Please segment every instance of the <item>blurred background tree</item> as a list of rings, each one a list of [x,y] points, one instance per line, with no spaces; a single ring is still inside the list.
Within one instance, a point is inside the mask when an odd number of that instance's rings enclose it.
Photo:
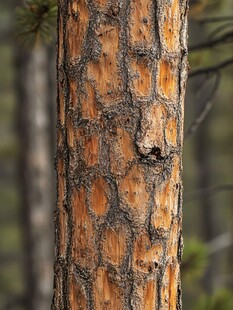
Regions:
[[[55,199],[54,190],[55,184],[53,167],[55,144],[55,125],[56,111],[54,102],[56,89],[55,76],[55,56],[54,39],[56,20],[56,4],[51,1],[28,1],[24,6],[21,0],[16,0],[19,6],[16,12],[17,22],[15,26],[18,40],[14,43],[15,77],[15,89],[17,110],[19,149],[19,186],[21,197],[21,219],[24,247],[24,275],[26,287],[23,302],[26,309],[42,310],[50,308],[53,280],[53,233],[52,224]],[[53,44],[44,45],[49,42]]]
[[[232,206],[233,190],[232,140],[233,135],[232,118],[233,113],[232,98],[232,84],[233,51],[232,47],[233,37],[233,9],[231,1],[219,1],[190,1],[189,44],[190,76],[186,95],[185,118],[186,130],[184,148],[184,203],[183,207],[184,213],[184,239],[186,247],[184,256],[183,289],[184,309],[217,309],[214,300],[218,301],[220,297],[232,295],[228,293],[233,289],[232,257],[232,247],[233,241],[232,228]],[[192,241],[187,240],[194,237],[200,239],[205,249],[201,249],[201,244],[191,245]],[[186,273],[190,274],[187,264],[193,266],[193,272],[197,276],[187,277],[193,281],[187,281]],[[231,309],[230,303],[225,302],[218,309]],[[197,297],[204,295],[199,303],[195,304]],[[224,287],[226,294],[218,294]],[[193,262],[194,266],[189,262]]]
[[[18,11],[17,37],[15,29],[15,7],[21,3],[17,0],[9,1],[3,0],[0,4],[0,55],[1,59],[0,88],[1,109],[0,118],[0,206],[0,309],[49,309],[51,291],[52,287],[48,287],[52,277],[52,241],[51,220],[54,203],[55,188],[53,174],[53,164],[55,137],[55,127],[54,122],[56,105],[54,97],[55,71],[53,30],[55,30],[54,21],[56,10],[56,0],[31,0],[23,2],[25,6]],[[189,44],[190,48],[190,76],[186,98],[184,166],[184,231],[183,284],[183,309],[232,310],[233,273],[232,260],[233,228],[232,218],[233,182],[232,147],[233,129],[232,122],[233,108],[232,104],[233,22],[233,5],[231,0],[190,0]],[[44,259],[49,263],[42,268]],[[36,197],[35,201],[31,200],[31,196]]]
[[[15,95],[14,100],[16,116],[14,122],[16,126],[14,132],[18,143],[16,164],[17,168],[13,171],[15,180],[17,184],[17,191],[19,195],[17,223],[21,233],[21,260],[15,252],[12,259],[22,273],[21,286],[22,291],[18,294],[3,295],[1,299],[4,308],[41,310],[50,308],[53,282],[53,233],[52,226],[53,210],[55,202],[55,187],[53,166],[55,143],[55,120],[56,116],[55,101],[55,93],[56,85],[54,36],[56,24],[56,5],[54,1],[41,0],[22,2],[24,1],[16,0],[6,4],[6,8],[15,12],[15,7],[18,6],[17,12],[10,18],[17,17],[17,22],[10,31],[15,39],[8,42],[11,55],[13,73],[12,82]],[[6,274],[7,279],[11,273],[11,265],[7,264],[9,274]],[[53,43],[49,46],[45,46],[49,42]],[[14,193],[14,187],[10,190]]]

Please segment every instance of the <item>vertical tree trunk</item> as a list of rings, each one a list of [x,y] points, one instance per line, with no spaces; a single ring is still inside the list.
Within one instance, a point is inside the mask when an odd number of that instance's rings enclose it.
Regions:
[[[111,1],[102,0],[90,1],[59,1],[58,50],[58,144],[57,157],[58,197],[56,213],[56,252],[53,309],[181,309],[180,266],[182,248],[181,225],[181,160],[183,129],[183,109],[184,91],[187,74],[186,40],[187,32],[187,1],[155,1],[151,0]]]
[[[211,185],[211,181],[213,178],[212,173],[212,169],[210,161],[210,155],[209,144],[205,142],[210,140],[209,127],[210,123],[209,119],[206,119],[204,124],[199,129],[196,136],[195,145],[195,153],[197,162],[196,162],[198,170],[198,188],[202,189],[207,188]],[[215,207],[211,200],[212,200],[212,197],[208,196],[201,197],[199,202],[201,218],[200,225],[199,230],[200,229],[203,240],[207,243],[214,239],[218,235],[220,234],[219,229],[218,217],[216,213]],[[208,265],[202,280],[204,290],[210,294],[212,294],[215,286],[216,275],[219,274],[219,264],[216,264],[216,255],[213,254],[209,260]]]
[[[52,160],[52,153],[50,133],[51,121],[49,111],[51,92],[48,87],[48,50],[42,46],[31,51],[26,51],[21,47],[17,49],[16,60],[16,91],[18,104],[19,130],[19,134],[21,149],[20,159],[19,163],[20,167],[20,184],[22,192],[22,213],[23,235],[25,246],[25,252],[26,258],[25,263],[26,285],[26,309],[35,310],[41,310],[48,309],[51,303],[52,293],[52,262],[53,258],[52,245],[52,227],[51,223],[54,197],[53,191]]]

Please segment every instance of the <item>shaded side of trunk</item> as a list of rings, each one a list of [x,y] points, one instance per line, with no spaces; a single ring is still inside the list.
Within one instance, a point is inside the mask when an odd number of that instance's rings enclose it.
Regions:
[[[21,151],[19,162],[20,167],[19,180],[22,193],[22,214],[23,236],[25,244],[25,252],[26,258],[24,266],[26,278],[26,309],[41,310],[48,309],[51,302],[52,284],[52,262],[53,258],[52,243],[52,226],[53,194],[53,186],[51,153],[50,128],[51,121],[50,117],[48,104],[50,92],[48,86],[47,67],[48,69],[48,54],[45,48],[41,47],[30,51],[26,51],[20,47],[15,55],[16,61],[16,93],[18,104],[18,115],[19,125],[18,127]]]
[[[63,1],[59,3],[58,82],[58,144],[57,157],[58,197],[56,213],[56,252],[53,309],[181,309],[180,264],[182,248],[181,225],[181,197],[182,193],[181,174],[181,159],[183,132],[183,104],[187,70],[186,44],[187,24],[186,18],[187,10],[187,2],[175,0],[169,2],[148,0],[138,1],[82,1]]]

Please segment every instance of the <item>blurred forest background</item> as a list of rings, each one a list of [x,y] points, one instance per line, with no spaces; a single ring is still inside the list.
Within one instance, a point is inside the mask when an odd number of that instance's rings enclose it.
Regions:
[[[23,46],[16,35],[16,31],[25,31],[23,23],[16,25],[15,7],[23,2],[19,0],[1,0],[0,5],[0,128],[0,309],[29,310],[49,309],[52,294],[53,270],[53,214],[56,192],[54,165],[56,138],[56,99],[55,46],[55,28],[51,26],[56,17],[53,8],[49,17],[51,22],[45,29],[45,39],[50,37],[50,43],[40,44],[33,48]],[[206,0],[198,1],[190,0],[189,45],[190,76],[188,82],[185,106],[185,118],[184,167],[183,178],[184,182],[183,227],[185,244],[182,269],[183,299],[183,309],[188,310],[233,310],[233,81],[233,0]]]

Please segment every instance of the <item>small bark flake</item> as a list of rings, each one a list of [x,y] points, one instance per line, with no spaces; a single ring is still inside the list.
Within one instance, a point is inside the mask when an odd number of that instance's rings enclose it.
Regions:
[[[175,117],[170,117],[167,122],[165,130],[165,134],[167,143],[174,147],[178,146],[177,145],[177,121]]]
[[[74,211],[73,219],[74,223],[73,248],[73,256],[76,263],[82,267],[90,269],[94,268],[96,261],[95,239],[95,235],[94,224],[90,216],[86,207],[86,194],[85,190],[82,186],[80,191],[74,190],[72,197],[72,207]]]
[[[71,276],[70,293],[69,295],[71,307],[72,310],[86,310],[87,308],[87,304],[86,295],[84,290],[81,284],[77,282],[77,280],[74,274]]]
[[[90,205],[92,209],[96,215],[100,216],[105,215],[109,208],[109,201],[108,203],[109,197],[108,199],[109,193],[110,191],[109,186],[103,177],[97,177],[93,182],[91,188],[90,201]]]
[[[119,224],[114,226],[113,228],[107,227],[104,229],[102,238],[103,258],[104,261],[113,265],[119,267],[122,263],[127,251],[127,237],[129,233],[126,225],[117,223]]]
[[[169,52],[174,52],[176,51],[178,46],[179,46],[179,41],[180,21],[180,9],[179,0],[172,0],[169,4],[163,7],[164,9],[161,15],[162,17],[162,23],[163,27],[161,31],[161,35],[163,38],[165,45]]]
[[[122,288],[121,288],[112,280],[108,271],[106,268],[101,268],[101,267],[97,269],[97,270],[94,281],[95,285],[94,286],[94,299],[95,309],[98,310],[110,310],[114,309],[118,310],[122,310],[124,309],[123,302],[123,293]]]
[[[69,6],[69,16],[66,27],[69,33],[68,41],[68,45],[69,57],[72,59],[76,59],[79,57],[81,50],[83,46],[83,42],[86,34],[89,20],[89,13],[86,2],[85,0],[80,0],[82,1],[78,1],[70,2],[68,6]]]
[[[173,63],[163,59],[159,61],[159,70],[158,68],[159,76],[159,89],[161,96],[164,96],[169,99],[173,99],[177,92],[177,75],[174,71],[177,66]]]
[[[92,120],[96,119],[98,115],[98,110],[96,105],[96,101],[94,89],[91,83],[87,81],[85,84],[85,93],[81,96],[81,100],[82,114],[83,119],[87,119]]]
[[[100,100],[105,104],[110,105],[122,99],[122,91],[121,89],[122,85],[120,77],[120,73],[118,67],[117,55],[119,51],[119,31],[118,27],[110,25],[101,25],[96,32],[97,38],[101,45],[101,54],[98,60],[93,61],[88,64],[88,75],[90,79],[93,79],[95,84],[97,93],[100,97]]]
[[[67,127],[68,137],[67,139],[69,147],[72,148],[74,147],[75,139],[75,131],[73,122],[71,118],[69,116],[67,119]]]
[[[137,99],[142,99],[150,97],[151,93],[152,77],[151,67],[150,64],[144,61],[140,61],[134,58],[131,62],[131,66],[132,86],[132,90],[134,94]]]
[[[139,152],[145,156],[153,153],[152,150],[153,148],[157,148],[160,150],[160,154],[163,158],[166,155],[164,139],[164,129],[166,121],[167,115],[167,111],[165,105],[159,104],[155,102],[148,108],[142,108],[142,112],[141,127],[138,133],[137,144]]]
[[[179,180],[179,173],[180,161],[178,157],[173,157],[173,166],[171,174],[161,183],[160,188],[157,189],[155,193],[155,207],[154,212],[152,215],[152,221],[154,228],[162,233],[166,233],[169,229],[172,221],[172,218],[177,215],[178,207],[178,197],[179,193],[177,189],[177,183]]]
[[[127,169],[133,160],[134,160],[135,156],[133,148],[134,148],[132,139],[129,133],[125,130],[121,128],[117,128],[117,130],[116,134],[113,138],[112,140],[113,140],[110,146],[110,156],[111,170],[113,174],[118,175],[124,175]]]
[[[151,11],[152,13],[152,5],[153,1],[151,0],[145,0],[141,1],[133,0],[130,4],[130,18],[129,28],[130,40],[130,44],[134,46],[140,45],[145,47],[146,46],[147,48],[152,46],[153,42],[153,34],[152,30],[154,26],[153,23],[152,16]]]
[[[139,236],[136,240],[134,245],[133,258],[133,268],[137,271],[139,271],[147,274],[154,273],[159,265],[160,262],[163,254],[163,247],[161,243],[152,244],[147,233],[144,233]]]
[[[119,184],[119,189],[120,197],[122,197],[121,207],[124,209],[128,209],[131,217],[132,217],[133,221],[138,222],[144,223],[146,216],[147,208],[149,199],[149,195],[146,188],[146,184],[144,176],[144,171],[142,165],[134,165],[130,170],[123,180]]]
[[[99,147],[99,137],[95,135],[92,135],[94,136],[84,138],[84,146],[85,144],[84,153],[84,157],[87,166],[93,166],[98,163]]]
[[[176,261],[175,261],[171,264],[167,264],[164,275],[163,276],[161,292],[161,303],[160,308],[161,310],[165,310],[169,309],[172,310],[176,310],[177,308],[177,293],[179,277],[179,269],[178,265]]]

